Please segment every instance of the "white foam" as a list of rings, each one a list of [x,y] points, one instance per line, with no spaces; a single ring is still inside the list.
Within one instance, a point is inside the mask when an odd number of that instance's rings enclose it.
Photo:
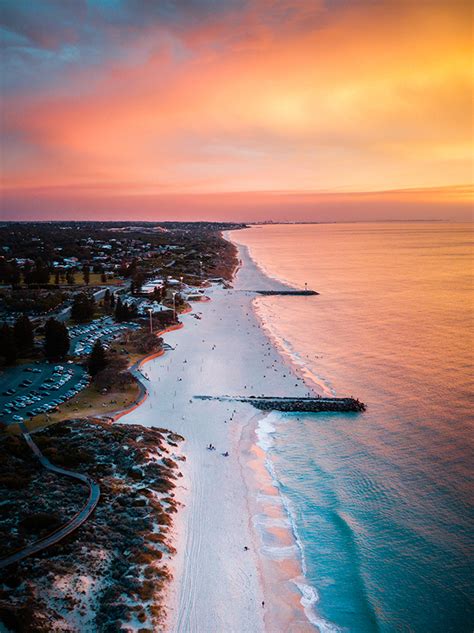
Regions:
[[[271,318],[268,318],[268,312],[271,317],[271,311],[264,300],[268,297],[261,297],[256,299],[252,303],[253,307],[262,327],[267,334],[275,348],[284,356],[295,369],[295,371],[300,373],[308,385],[312,385],[318,392],[331,397],[336,396],[336,391],[329,382],[307,366],[307,362],[303,359],[299,353],[294,350],[293,345],[278,332]]]
[[[261,448],[266,452],[271,448],[273,444],[273,440],[272,436],[276,431],[276,429],[272,422],[272,418],[271,414],[260,420],[258,426],[256,430],[256,434],[258,438],[257,445]]]
[[[265,545],[261,547],[261,553],[267,557],[273,560],[277,560],[294,559],[298,552],[296,544],[292,545],[284,546],[271,546]]]
[[[267,504],[278,506],[282,506],[283,504],[282,500],[280,496],[281,495],[270,495],[259,493],[257,495],[257,501]]]
[[[264,514],[258,514],[253,516],[253,524],[256,526],[261,526],[266,528],[277,527],[292,527],[289,519],[285,517],[277,518],[271,517]]]
[[[334,624],[319,616],[313,606],[319,601],[319,597],[315,589],[311,586],[297,579],[293,579],[293,583],[297,586],[302,596],[300,602],[304,609],[305,614],[308,620],[318,629],[320,633],[340,633],[341,629]]]
[[[295,543],[289,546],[264,546],[260,549],[262,554],[274,560],[283,560],[297,557],[301,560],[302,579],[293,579],[292,581],[298,588],[302,596],[300,601],[307,619],[312,624],[318,629],[319,633],[340,633],[340,629],[334,624],[321,617],[313,606],[320,600],[316,589],[307,583],[306,579],[307,573],[307,565],[303,545],[299,535],[296,520],[296,514],[291,500],[282,493],[273,462],[272,462],[269,455],[265,461],[265,465],[275,487],[279,492],[279,498],[288,518],[285,522],[285,527],[291,527]],[[259,445],[267,452],[273,444],[273,435],[277,432],[276,423],[284,419],[273,413],[262,419],[256,432],[259,439]],[[265,518],[261,513],[253,518],[254,524],[260,533],[263,542],[264,527],[270,527],[273,522],[282,521],[280,519]],[[273,504],[278,497],[267,495],[259,495],[260,499],[269,499]]]

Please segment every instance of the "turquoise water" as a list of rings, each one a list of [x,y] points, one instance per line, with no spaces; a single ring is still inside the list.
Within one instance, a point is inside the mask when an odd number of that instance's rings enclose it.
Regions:
[[[272,428],[267,447],[281,490],[290,503],[292,520],[302,547],[306,580],[318,592],[317,613],[340,630],[360,632],[466,633],[473,630],[472,554],[474,517],[472,501],[473,398],[472,225],[429,223],[289,225],[259,227],[234,234],[236,240],[249,246],[252,257],[270,274],[303,288],[304,282],[321,293],[318,297],[266,297],[258,300],[258,311],[276,339],[300,367],[311,372],[320,392],[360,397],[368,406],[366,414],[271,415]]]

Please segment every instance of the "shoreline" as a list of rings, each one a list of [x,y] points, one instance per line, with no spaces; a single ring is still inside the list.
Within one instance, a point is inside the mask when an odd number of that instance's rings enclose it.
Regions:
[[[263,328],[255,311],[253,289],[281,289],[289,286],[268,277],[257,267],[244,247],[234,244],[238,248],[240,261],[234,272],[233,289],[212,286],[207,290],[212,301],[195,304],[192,311],[201,317],[195,321],[190,314],[184,317],[185,327],[178,332],[170,332],[166,339],[175,349],[148,361],[149,397],[139,408],[124,414],[119,423],[157,424],[185,436],[182,486],[176,492],[181,508],[174,522],[173,537],[177,553],[171,564],[174,578],[167,590],[168,612],[167,632],[233,631],[237,633],[282,630],[304,633],[316,630],[305,614],[302,589],[293,582],[302,579],[301,560],[291,525],[265,463],[266,454],[258,445],[258,425],[267,416],[246,403],[193,400],[193,396],[202,393],[217,396],[228,394],[236,395],[285,394],[297,396],[307,395],[308,385]],[[267,511],[274,514],[266,527],[259,521]],[[272,496],[273,508],[260,503]],[[216,445],[216,452],[205,450],[209,443]],[[222,450],[229,451],[230,457],[221,457]]]
[[[135,401],[130,403],[126,408],[108,413],[102,416],[91,414],[90,418],[104,418],[108,420],[112,423],[116,422],[122,417],[130,413],[141,406],[145,402],[148,397],[149,393],[145,383],[142,381],[145,377],[141,371],[142,366],[151,361],[161,356],[166,352],[163,348],[158,351],[146,355],[131,365],[127,371],[133,375],[139,386],[140,392]],[[183,328],[183,323],[179,323],[154,333],[157,337],[161,337],[165,334],[172,331]]]
[[[316,630],[332,632],[334,627],[325,628],[326,622],[313,612],[313,606],[317,601],[317,595],[305,577],[305,567],[304,554],[290,510],[275,478],[272,464],[267,452],[261,445],[262,441],[260,435],[262,428],[269,424],[268,417],[272,415],[271,411],[256,411],[255,418],[242,430],[240,455],[243,476],[247,486],[250,516],[254,518],[254,531],[256,538],[260,538],[260,549],[264,548],[265,536],[273,538],[271,548],[286,550],[290,555],[274,559],[260,555],[265,598],[271,607],[265,620],[266,628],[269,632],[284,630],[290,633],[310,633]],[[275,334],[264,319],[259,308],[263,298],[257,294],[251,302],[253,314],[260,328],[290,372],[308,388],[308,393],[319,394],[317,390],[326,391],[309,370],[299,367],[291,352]],[[264,278],[282,287],[294,288],[289,282],[272,276],[255,260],[246,246],[233,242],[241,256],[242,251],[248,259]],[[267,519],[269,527],[265,528],[261,521],[262,516]]]

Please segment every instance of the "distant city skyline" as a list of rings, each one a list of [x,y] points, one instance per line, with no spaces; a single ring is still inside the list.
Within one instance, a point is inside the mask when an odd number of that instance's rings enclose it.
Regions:
[[[179,3],[149,3],[138,0],[45,1],[34,6],[26,0],[0,0],[2,33],[1,186],[1,219],[132,220],[312,221],[438,219],[467,220],[472,218],[472,142],[471,3],[430,0],[424,3],[316,0],[197,0]]]

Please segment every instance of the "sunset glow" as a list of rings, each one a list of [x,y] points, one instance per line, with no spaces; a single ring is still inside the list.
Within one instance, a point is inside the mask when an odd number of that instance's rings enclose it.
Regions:
[[[470,9],[468,2],[339,2],[275,0],[173,3],[101,0],[71,3],[41,2],[33,13],[27,0],[2,2],[3,82],[2,130],[2,205],[4,218],[128,219],[131,215],[145,219],[342,219],[408,217],[468,218],[470,213],[472,172]]]

